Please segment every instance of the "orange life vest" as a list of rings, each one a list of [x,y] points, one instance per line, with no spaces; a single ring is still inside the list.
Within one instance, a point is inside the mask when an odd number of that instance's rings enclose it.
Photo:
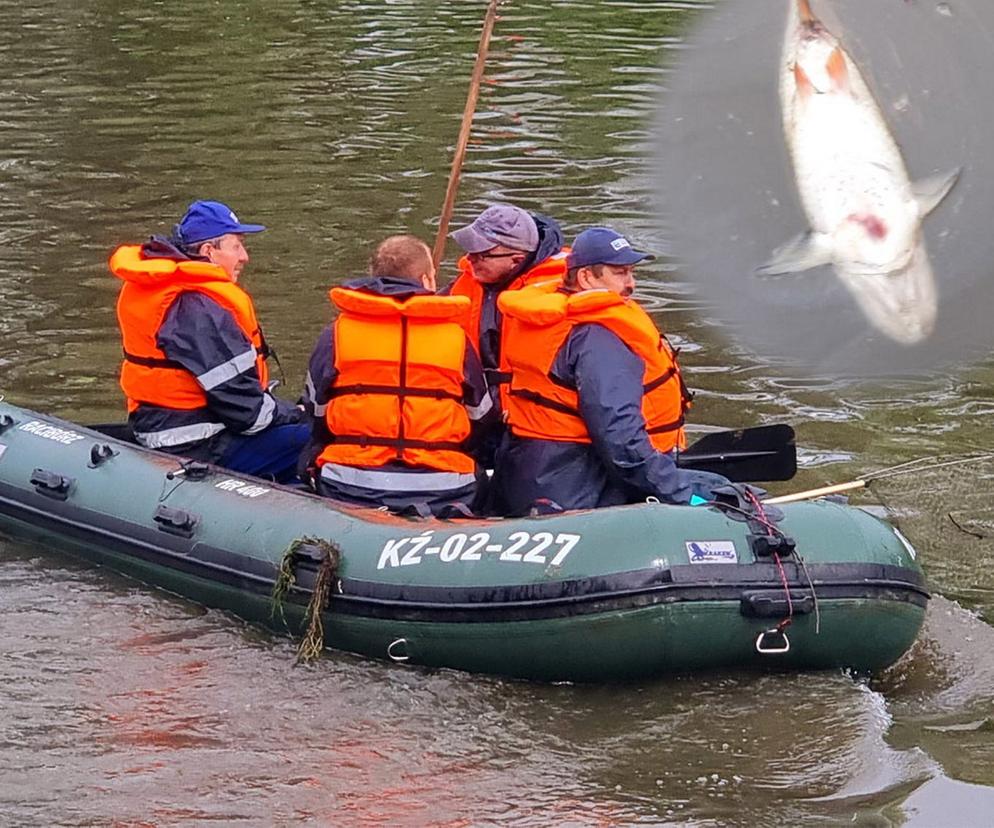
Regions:
[[[316,461],[319,466],[329,463],[376,468],[396,460],[411,466],[465,474],[475,472],[475,463],[464,447],[470,432],[470,420],[463,403],[464,362],[466,349],[465,318],[469,312],[468,298],[416,295],[404,300],[336,287],[329,295],[341,313],[334,324],[334,355],[337,374],[326,411],[326,422],[333,439]]]
[[[505,408],[512,433],[517,436],[556,441],[590,443],[590,435],[579,412],[577,391],[553,383],[550,373],[555,357],[576,325],[594,323],[604,326],[617,335],[644,363],[642,411],[650,441],[657,450],[665,452],[685,445],[684,415],[690,404],[690,397],[683,382],[674,352],[648,315],[637,303],[605,290],[589,290],[567,295],[550,285],[539,285],[499,297],[498,304],[505,317],[503,362],[512,374]]]
[[[463,256],[458,263],[459,274],[453,282],[449,290],[449,296],[464,296],[470,299],[471,309],[466,324],[466,331],[471,341],[479,352],[480,325],[484,295],[484,290],[480,283],[474,278],[472,264],[467,256]],[[563,281],[567,272],[566,260],[570,248],[565,249],[547,258],[524,273],[514,278],[501,292],[515,291],[533,284],[554,280]]]
[[[128,409],[131,413],[142,403],[173,409],[192,410],[208,405],[206,395],[194,375],[168,358],[156,345],[157,333],[170,307],[180,294],[191,291],[202,293],[230,312],[241,330],[256,350],[256,367],[260,385],[264,390],[268,385],[267,349],[250,295],[232,280],[222,267],[203,261],[176,261],[164,258],[142,258],[141,245],[124,245],[112,254],[109,264],[112,273],[124,281],[117,304],[117,313],[122,335],[125,358],[121,369],[120,384],[127,398]]]

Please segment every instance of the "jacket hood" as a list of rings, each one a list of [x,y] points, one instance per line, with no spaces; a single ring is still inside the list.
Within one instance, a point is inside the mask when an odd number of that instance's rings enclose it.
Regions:
[[[560,226],[553,218],[532,212],[532,217],[536,223],[539,235],[539,245],[534,254],[532,261],[528,264],[529,268],[540,262],[561,251],[565,243],[565,239]]]
[[[483,285],[484,290],[500,292],[508,284],[522,274],[554,255],[560,253],[565,243],[565,239],[559,224],[552,218],[536,213],[530,213],[536,224],[539,236],[539,244],[535,251],[528,256],[517,270],[511,274],[502,282]]]
[[[343,284],[343,288],[395,298],[403,298],[419,295],[432,295],[432,292],[426,289],[419,283],[415,283],[401,277],[385,276],[378,277],[358,277]]]
[[[142,246],[142,258],[160,258],[178,261],[207,261],[201,257],[189,255],[177,245],[176,241],[168,237],[160,235],[152,235]]]

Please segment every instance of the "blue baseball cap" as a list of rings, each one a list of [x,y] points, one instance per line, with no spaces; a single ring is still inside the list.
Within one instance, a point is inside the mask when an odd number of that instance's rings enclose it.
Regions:
[[[655,259],[654,255],[635,250],[624,236],[607,227],[592,227],[578,234],[574,242],[567,260],[567,267],[571,269],[599,264],[620,265],[632,265],[642,261]]]
[[[235,213],[225,204],[215,201],[198,200],[192,203],[175,229],[175,237],[183,244],[192,244],[220,237],[227,234],[244,234],[261,232],[267,229],[262,225],[241,223]]]

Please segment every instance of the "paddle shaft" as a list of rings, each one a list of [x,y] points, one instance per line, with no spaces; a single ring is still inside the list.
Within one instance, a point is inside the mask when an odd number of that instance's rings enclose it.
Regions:
[[[994,452],[975,456],[961,457],[921,466],[921,460],[916,460],[876,472],[862,479],[782,496],[765,500],[764,503],[774,504],[794,502],[864,488],[873,481],[926,472],[949,467],[966,465],[984,461],[994,461]],[[926,462],[930,458],[923,458]]]
[[[828,486],[767,499],[763,500],[763,504],[781,504],[799,501],[856,490],[865,487],[869,481],[865,480],[857,480],[845,483]]]
[[[443,256],[449,223],[452,213],[477,102],[491,36],[497,16],[497,8],[499,0],[490,0],[485,18],[459,134],[432,256],[434,266],[437,270]]]

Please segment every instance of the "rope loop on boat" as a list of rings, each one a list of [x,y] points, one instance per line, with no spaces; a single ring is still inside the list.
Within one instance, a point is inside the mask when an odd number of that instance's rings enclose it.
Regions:
[[[304,614],[306,629],[297,649],[297,663],[307,663],[317,659],[324,647],[324,634],[322,614],[328,605],[332,587],[335,581],[341,557],[341,550],[335,543],[326,540],[306,536],[293,540],[284,552],[279,566],[272,593],[271,619],[275,619],[278,614],[284,625],[287,626],[284,608],[285,598],[296,583],[296,564],[301,560],[317,563],[317,571],[310,599]]]

